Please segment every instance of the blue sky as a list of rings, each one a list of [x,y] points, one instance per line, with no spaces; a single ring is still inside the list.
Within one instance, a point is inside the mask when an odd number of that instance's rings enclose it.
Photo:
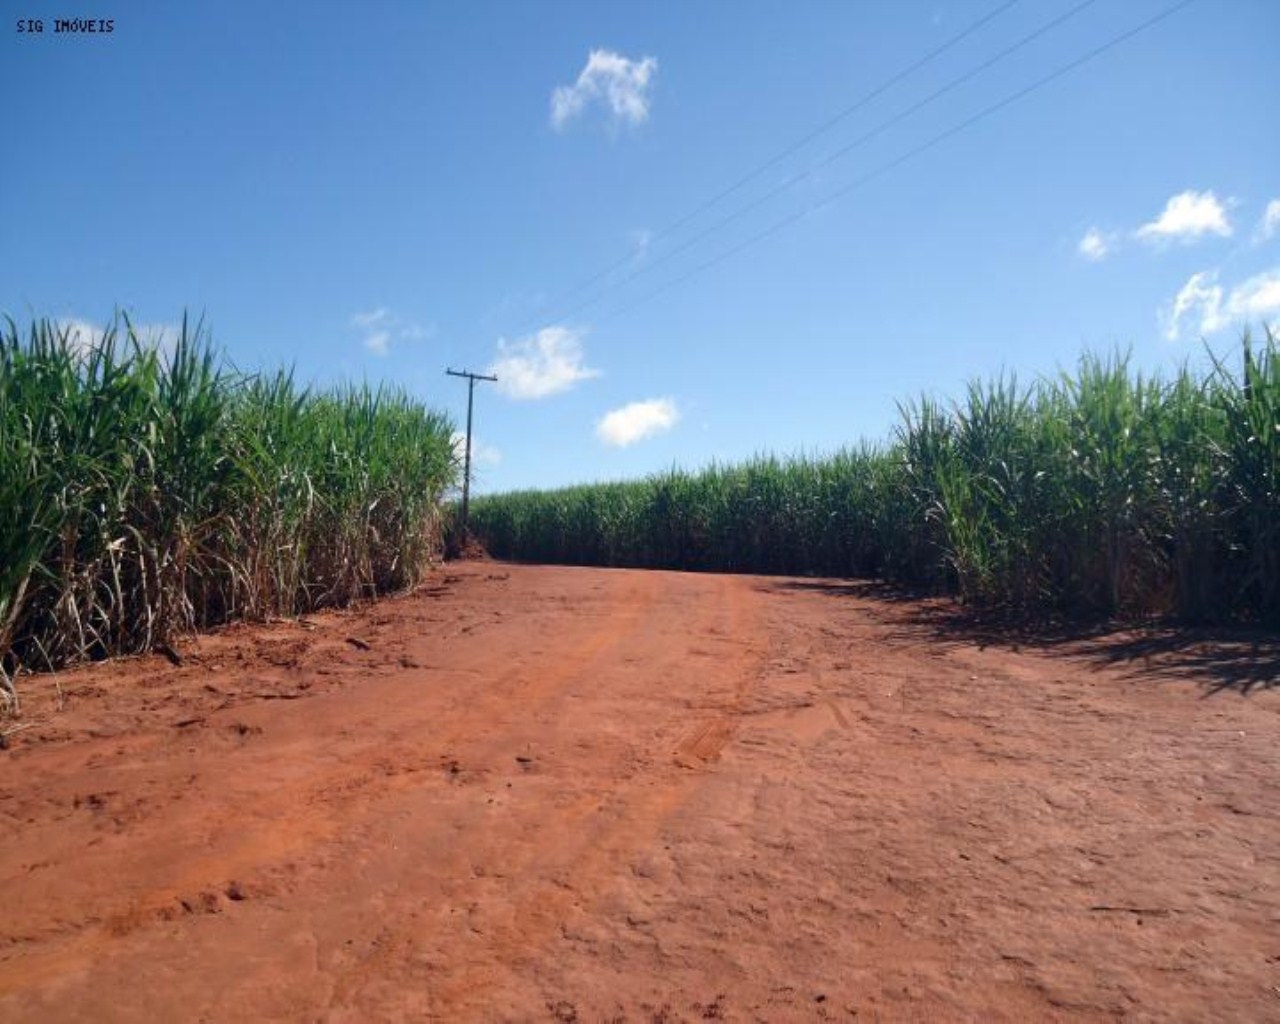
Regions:
[[[1079,0],[1020,0],[673,232],[662,231],[1005,4],[1005,0],[833,2],[182,3],[99,1],[77,7],[27,0],[9,7],[0,56],[7,136],[0,178],[0,309],[19,320],[45,315],[93,328],[122,306],[162,340],[184,309],[204,314],[216,340],[243,369],[292,363],[305,381],[391,381],[464,419],[466,390],[444,368],[494,369],[502,381],[477,389],[478,490],[553,485],[747,457],[758,451],[819,451],[888,435],[898,402],[922,391],[954,396],[968,377],[1012,370],[1025,380],[1072,365],[1084,349],[1129,348],[1141,367],[1171,366],[1232,342],[1245,322],[1280,321],[1279,3],[1274,0],[1200,0],[1028,95],[902,161],[926,143],[1171,6],[1172,0],[1097,0],[975,74],[980,66],[1079,5]],[[110,34],[54,33],[54,17],[111,18]],[[43,19],[43,34],[17,33],[18,17]]]

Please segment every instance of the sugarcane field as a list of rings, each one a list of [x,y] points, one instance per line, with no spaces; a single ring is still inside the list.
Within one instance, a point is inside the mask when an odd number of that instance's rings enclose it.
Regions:
[[[15,147],[0,184],[0,1022],[107,1022],[1280,1021],[1280,140],[1272,130],[1280,8],[1262,0],[983,0],[715,5],[554,3],[130,3],[88,10],[15,9],[0,54]]]

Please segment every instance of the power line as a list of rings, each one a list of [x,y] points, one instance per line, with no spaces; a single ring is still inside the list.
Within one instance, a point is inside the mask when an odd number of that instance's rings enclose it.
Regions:
[[[771,226],[631,302],[612,310],[596,323],[608,322],[628,312],[778,232],[806,216],[831,205],[848,194],[891,171],[992,115],[1020,100],[1170,17],[1197,0],[1181,0],[1163,11],[999,101],[992,104],[925,142],[841,188],[824,199],[778,221]]]
[[[883,121],[862,135],[838,149],[819,162],[804,169],[770,189],[761,196],[708,226],[676,247],[636,270],[620,281],[607,286],[592,297],[568,309],[552,322],[560,322],[594,305],[607,295],[623,288],[686,251],[701,241],[757,209],[776,196],[792,188],[932,103],[966,83],[1094,4],[1098,0],[1082,0],[1076,6],[1047,22],[972,69],[955,78],[927,96]]]
[[[967,38],[1021,1],[1006,0],[1004,2],[934,49],[929,52],[811,130],[713,196],[650,236],[650,242],[667,237],[704,212],[715,206],[868,104],[895,85]],[[581,282],[556,296],[549,304],[553,307],[582,291],[631,261],[635,253],[629,252]],[[518,333],[545,316],[537,315],[526,319],[517,329]]]

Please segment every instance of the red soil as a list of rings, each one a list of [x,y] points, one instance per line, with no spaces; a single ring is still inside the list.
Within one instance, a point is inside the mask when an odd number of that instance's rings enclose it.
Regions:
[[[26,678],[27,722],[0,757],[0,1020],[441,1020],[1173,1019],[1280,1020],[1280,690],[1248,684],[1277,678],[1273,650],[1149,643],[1127,636],[1021,648],[938,627],[940,609],[826,581],[488,565],[450,566],[430,588],[358,612],[225,632],[187,644],[180,667],[158,657],[98,666],[59,676],[65,707],[56,711],[53,679]]]

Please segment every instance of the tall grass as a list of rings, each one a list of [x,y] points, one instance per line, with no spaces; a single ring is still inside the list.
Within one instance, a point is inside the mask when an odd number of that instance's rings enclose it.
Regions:
[[[900,407],[900,420],[887,444],[848,449],[823,458],[757,458],[743,465],[661,473],[644,480],[483,497],[472,503],[472,527],[497,557],[582,564],[876,577],[955,593],[972,606],[1024,615],[1174,615],[1193,620],[1228,618],[1280,623],[1280,344],[1269,330],[1260,346],[1245,337],[1236,363],[1219,362],[1202,375],[1185,369],[1168,379],[1135,373],[1125,357],[1084,357],[1074,372],[1024,386],[1007,377],[975,382],[949,407],[927,397]]]
[[[120,318],[90,347],[48,320],[34,321],[24,333],[9,319],[0,339],[0,698],[16,706],[15,675],[23,668],[55,668],[81,659],[145,651],[186,631],[237,618],[297,613],[411,585],[440,549],[440,501],[457,476],[449,420],[398,391],[351,386],[321,393],[299,387],[288,373],[245,377],[220,361],[201,326],[184,323],[175,345],[166,353],[141,342],[126,319]]]

